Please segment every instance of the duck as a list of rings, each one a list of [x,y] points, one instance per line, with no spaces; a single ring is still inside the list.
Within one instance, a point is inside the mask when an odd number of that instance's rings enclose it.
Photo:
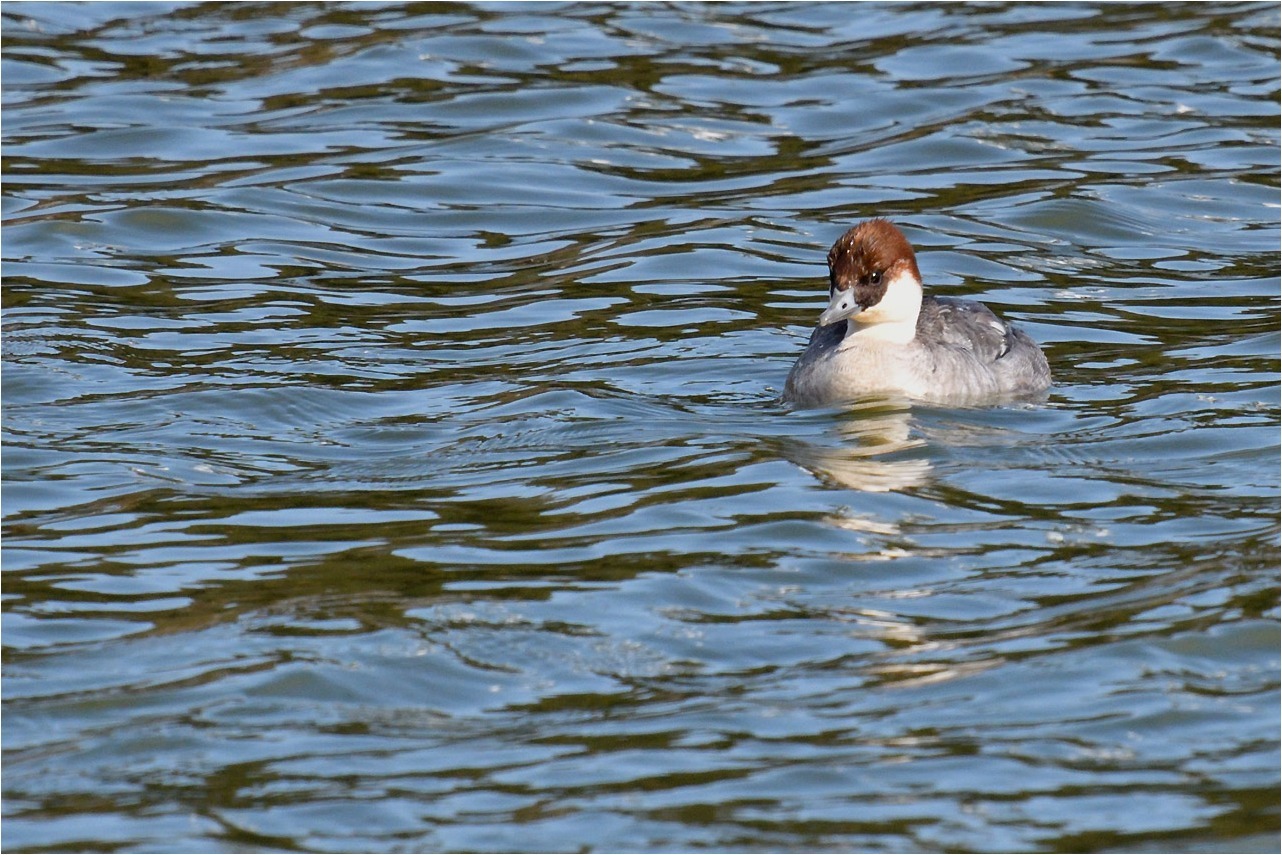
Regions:
[[[1026,333],[998,317],[984,304],[969,300],[926,295],[912,245],[891,221],[879,217],[858,224],[839,237],[828,252],[829,300],[807,345],[787,377],[782,399],[798,408],[831,407],[871,397],[895,397],[923,403],[958,406],[981,406],[1044,397],[1052,382],[1046,355]]]

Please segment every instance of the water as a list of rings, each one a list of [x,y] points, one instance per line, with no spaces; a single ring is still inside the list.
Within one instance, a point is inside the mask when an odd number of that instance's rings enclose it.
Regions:
[[[799,850],[1276,851],[1279,844],[1279,18],[1277,5],[524,5],[106,4],[4,6],[4,304],[4,848],[9,851],[356,851]],[[1046,347],[1057,381],[1046,405],[962,411],[871,402],[848,410],[789,411],[777,395],[824,302],[824,254],[842,230],[873,214],[902,224],[934,293],[977,297],[1018,322]]]

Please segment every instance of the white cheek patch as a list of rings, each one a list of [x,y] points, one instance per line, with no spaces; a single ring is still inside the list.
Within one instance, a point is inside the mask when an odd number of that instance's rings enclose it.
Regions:
[[[922,284],[908,271],[902,270],[887,281],[885,293],[880,301],[864,311],[860,321],[867,323],[902,322],[915,322],[920,309],[922,294]]]
[[[911,273],[903,270],[888,281],[885,293],[879,302],[856,315],[850,320],[859,328],[852,339],[902,344],[909,342],[915,337],[917,319],[920,312],[922,297],[921,282]]]

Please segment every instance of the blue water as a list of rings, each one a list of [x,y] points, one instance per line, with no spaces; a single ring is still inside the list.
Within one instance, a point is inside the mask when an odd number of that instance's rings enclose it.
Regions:
[[[1276,4],[908,4],[512,5],[8,3],[3,7],[3,846],[6,851],[1277,851],[1279,844],[1279,12]],[[843,409],[792,411],[778,395],[826,299],[826,249],[846,228],[872,215],[894,218],[913,242],[930,292],[981,299],[1043,344],[1057,381],[1044,405],[951,410],[872,401]]]

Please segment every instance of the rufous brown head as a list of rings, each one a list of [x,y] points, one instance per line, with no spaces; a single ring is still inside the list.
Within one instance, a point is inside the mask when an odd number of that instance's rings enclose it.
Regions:
[[[886,219],[871,219],[845,232],[834,244],[828,254],[830,281],[830,305],[820,318],[820,325],[831,324],[870,309],[881,302],[890,283],[908,277],[919,289],[921,280],[912,247],[900,231]]]

